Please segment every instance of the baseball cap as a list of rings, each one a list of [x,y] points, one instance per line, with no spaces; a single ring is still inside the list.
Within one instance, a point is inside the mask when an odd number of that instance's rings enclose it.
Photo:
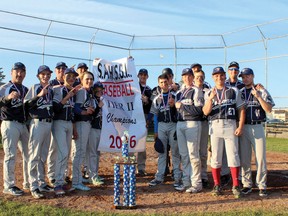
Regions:
[[[192,74],[193,76],[193,72],[191,68],[186,68],[182,70],[182,77],[183,75]]]
[[[50,71],[48,72],[53,73],[47,65],[43,65],[39,66],[38,70],[38,74],[43,72],[44,71]]]
[[[104,89],[104,87],[102,83],[98,81],[99,82],[94,83],[93,88],[93,89],[100,88]]]
[[[71,73],[76,75],[76,76],[80,75],[72,68],[66,68],[66,71],[65,69],[64,74],[66,74]]]
[[[162,74],[170,75],[174,75],[172,69],[170,68],[165,68],[162,70]]]
[[[193,63],[190,67],[191,69],[197,66],[201,68],[202,70],[202,65],[198,63]]]
[[[213,70],[212,75],[220,73],[226,73],[222,67],[215,67]]]
[[[245,69],[242,69],[239,75],[239,77],[242,77],[242,75],[250,75],[250,74],[254,75],[254,73],[252,69],[248,68],[243,68]]]
[[[66,67],[67,69],[67,67],[66,63],[62,62],[59,62],[57,63],[55,68]]]
[[[80,68],[84,68],[88,69],[88,65],[87,67],[86,63],[82,62],[83,63],[79,63],[77,67],[77,69]]]
[[[239,70],[239,66],[238,62],[234,61],[230,62],[230,63],[228,67],[229,68],[233,66],[236,66]]]
[[[164,146],[161,140],[157,137],[154,144],[154,149],[159,153],[164,153]]]
[[[140,74],[144,74],[148,75],[148,70],[144,68],[143,68],[139,70],[138,75]]]
[[[12,70],[22,69],[22,70],[26,71],[26,68],[24,64],[20,62],[16,62],[16,64],[15,62],[12,68]]]

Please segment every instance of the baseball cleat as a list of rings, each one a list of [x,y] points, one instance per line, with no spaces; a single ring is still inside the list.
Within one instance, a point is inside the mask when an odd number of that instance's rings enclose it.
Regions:
[[[65,194],[65,192],[60,184],[58,187],[57,185],[54,189],[54,193],[55,191],[56,196],[61,196]]]
[[[241,192],[246,195],[247,195],[247,194],[252,192],[252,188],[247,187],[243,187],[245,188],[242,188]]]
[[[235,198],[237,198],[237,199],[241,197],[241,192],[239,186],[233,186],[232,188],[232,192]]]
[[[38,188],[36,190],[32,191],[31,190],[31,194],[35,199],[39,199],[44,198],[44,195],[42,194]]]
[[[153,180],[149,182],[149,186],[151,187],[162,184],[163,182],[164,181],[159,181],[155,179],[153,179]]]
[[[212,191],[211,190],[211,194],[214,196],[217,196],[222,195],[222,189],[219,185],[215,185]]]
[[[20,196],[24,194],[24,191],[23,191],[17,187],[15,186],[13,186],[13,187],[5,189],[3,191],[4,194],[9,194],[15,196]]]
[[[54,190],[54,188],[48,185],[46,185],[42,187],[39,187],[40,192],[53,192]]]
[[[259,194],[260,197],[264,197],[268,196],[267,191],[264,189],[260,189]]]
[[[197,193],[201,191],[203,189],[201,188],[193,187],[193,186],[189,188],[184,192],[189,193]]]

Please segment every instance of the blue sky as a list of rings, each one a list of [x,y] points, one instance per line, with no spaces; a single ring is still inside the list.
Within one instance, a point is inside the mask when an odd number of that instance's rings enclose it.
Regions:
[[[36,75],[37,68],[43,63],[42,55],[37,55],[8,51],[2,48],[22,50],[40,53],[43,52],[44,37],[25,34],[5,29],[10,28],[43,34],[48,30],[49,21],[38,20],[11,15],[2,11],[8,11],[38,17],[83,25],[87,25],[122,33],[133,36],[162,35],[205,35],[190,37],[177,37],[177,46],[200,47],[211,47],[224,46],[220,35],[224,34],[225,41],[230,49],[205,49],[179,50],[177,54],[177,62],[180,66],[174,67],[175,50],[156,50],[134,51],[130,53],[135,59],[136,69],[139,70],[143,65],[158,64],[160,66],[145,66],[149,71],[149,83],[151,87],[157,85],[157,77],[161,72],[162,68],[172,65],[177,81],[181,79],[181,70],[194,62],[203,63],[208,83],[212,83],[211,74],[213,67],[220,65],[224,66],[231,61],[239,61],[241,67],[251,67],[256,75],[256,81],[268,86],[269,92],[275,97],[276,107],[288,107],[288,98],[284,87],[287,82],[286,72],[288,67],[287,58],[288,36],[277,40],[268,41],[268,57],[283,56],[279,58],[269,59],[267,66],[264,61],[265,53],[264,44],[260,42],[250,45],[236,46],[232,45],[261,39],[261,35],[256,27],[235,33],[228,33],[241,28],[287,18],[288,4],[283,0],[268,1],[270,0],[242,1],[224,0],[220,1],[212,0],[201,1],[187,0],[172,1],[168,0],[146,0],[128,1],[104,0],[100,1],[90,0],[53,0],[47,1],[25,0],[2,0],[0,7],[0,67],[3,67],[8,81],[11,67],[14,62],[21,61],[26,64],[28,73],[24,84],[28,87],[37,82]],[[45,52],[56,55],[71,56],[87,59],[98,57],[112,60],[128,56],[128,51],[95,46],[91,51],[88,44],[83,44],[72,41],[64,41],[46,37],[45,44]],[[91,40],[96,33],[95,41],[108,44],[127,47],[131,41],[130,36],[122,36],[100,32],[95,32],[95,30],[52,23],[49,29],[49,34],[61,37],[76,38],[82,40]],[[157,47],[174,46],[173,37],[143,38],[138,37],[134,40],[133,48],[145,47],[151,45]],[[288,34],[288,20],[274,24],[262,26],[261,31],[268,37],[280,36]],[[58,61],[65,61],[69,66],[77,64],[82,60],[68,59],[57,57],[45,57],[43,62],[53,69]],[[267,67],[269,74],[264,74]],[[226,51],[227,57],[223,57]]]

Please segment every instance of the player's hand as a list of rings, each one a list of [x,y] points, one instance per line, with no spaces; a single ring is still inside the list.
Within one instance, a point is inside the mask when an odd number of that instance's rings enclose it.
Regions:
[[[16,91],[12,91],[7,97],[8,100],[13,99],[18,99],[20,96],[18,92]]]
[[[254,86],[252,86],[252,91],[251,92],[254,97],[258,99],[260,97],[261,97],[260,93],[256,88],[255,90]]]
[[[209,96],[210,101],[211,100],[217,95],[217,91],[216,87],[213,87],[211,90],[211,92]]]
[[[180,101],[177,101],[175,104],[175,108],[178,109],[180,109],[182,104]]]
[[[178,86],[176,85],[174,81],[173,81],[171,86],[171,90],[172,88],[175,92],[176,91],[178,90]]]
[[[45,96],[48,92],[48,87],[51,85],[49,84],[47,85],[41,90],[37,96],[40,97]]]
[[[102,100],[101,99],[98,103],[98,105],[100,108],[104,106],[104,104]]]
[[[243,129],[239,127],[235,130],[234,134],[237,136],[241,136],[243,132]]]
[[[259,91],[259,90],[264,89],[264,86],[260,83],[259,83],[255,85],[255,89]]]
[[[86,111],[87,115],[94,114],[92,113],[96,110],[92,107],[88,107]]]
[[[141,95],[142,102],[145,104],[149,103],[148,102],[148,97],[144,95]]]

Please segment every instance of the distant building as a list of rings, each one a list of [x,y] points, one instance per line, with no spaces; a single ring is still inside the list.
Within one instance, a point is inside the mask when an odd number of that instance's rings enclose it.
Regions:
[[[284,121],[288,121],[288,108],[281,108],[277,109],[273,109],[272,111],[272,114],[273,118],[278,119],[280,119]]]

